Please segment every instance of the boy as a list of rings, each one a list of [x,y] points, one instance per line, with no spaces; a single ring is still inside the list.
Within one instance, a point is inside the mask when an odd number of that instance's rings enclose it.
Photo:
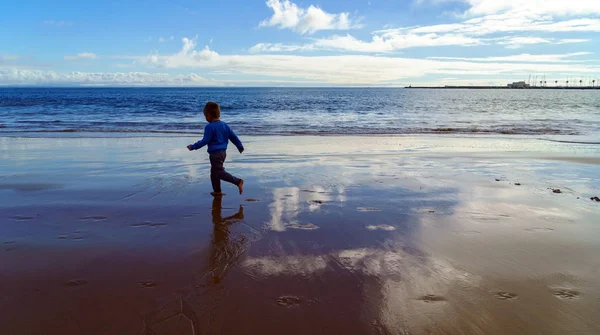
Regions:
[[[239,138],[230,128],[226,123],[220,120],[220,108],[218,104],[214,102],[208,102],[203,109],[204,116],[209,124],[205,126],[203,139],[193,144],[186,146],[190,151],[199,149],[208,144],[208,150],[211,166],[211,174],[210,176],[213,189],[212,196],[223,196],[221,189],[220,180],[224,180],[237,186],[241,195],[243,191],[244,180],[237,178],[226,172],[223,165],[226,158],[226,151],[229,139],[236,146],[240,153],[244,152],[244,148]]]

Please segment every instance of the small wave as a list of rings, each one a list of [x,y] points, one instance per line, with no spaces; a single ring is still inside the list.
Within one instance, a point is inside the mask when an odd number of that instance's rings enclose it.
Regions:
[[[545,139],[541,139],[543,140],[553,142],[563,143],[578,144],[583,144],[600,145],[600,142],[596,141],[584,141],[566,140],[561,140]]]
[[[419,129],[415,129],[415,133],[436,133],[459,134],[492,134],[515,135],[578,135],[578,133],[573,131],[548,128],[523,128],[519,127],[511,128],[460,128],[454,128],[449,127],[445,128],[434,128],[430,129],[426,128]]]

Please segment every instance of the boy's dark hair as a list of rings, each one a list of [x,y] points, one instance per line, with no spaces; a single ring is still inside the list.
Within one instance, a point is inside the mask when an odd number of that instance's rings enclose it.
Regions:
[[[215,102],[207,102],[203,110],[203,112],[204,114],[212,117],[213,118],[220,118],[220,109],[219,105]]]

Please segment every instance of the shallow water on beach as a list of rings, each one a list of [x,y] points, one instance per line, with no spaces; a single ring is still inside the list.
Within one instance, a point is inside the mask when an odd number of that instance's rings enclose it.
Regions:
[[[229,153],[227,170],[246,179],[246,194],[237,195],[233,186],[225,185],[223,199],[209,196],[208,159],[203,152],[188,153],[185,147],[192,138],[0,138],[0,264],[0,333],[5,334],[252,334],[278,333],[419,334],[560,334],[571,333],[594,334],[600,332],[600,258],[600,204],[588,198],[600,194],[598,146],[529,140],[347,137],[248,137],[246,154]]]

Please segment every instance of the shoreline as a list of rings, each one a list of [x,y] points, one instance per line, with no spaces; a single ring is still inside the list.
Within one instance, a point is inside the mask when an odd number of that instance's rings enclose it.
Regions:
[[[241,133],[240,136],[252,138],[274,138],[278,137],[285,138],[295,137],[304,138],[335,138],[339,137],[358,138],[363,137],[367,138],[380,137],[403,138],[436,138],[475,139],[533,140],[575,144],[583,144],[596,145],[600,144],[600,138],[592,138],[587,135],[573,135],[513,134],[486,132],[479,133],[455,132],[439,131],[440,132],[404,133],[340,134],[323,133],[289,134],[269,134],[249,135]],[[150,137],[163,138],[197,138],[204,133],[198,132],[199,133],[180,132],[167,132],[159,131],[151,132],[141,131],[130,132],[116,131],[112,132],[98,131],[46,131],[24,132],[20,131],[8,132],[4,132],[0,131],[0,138],[137,138],[135,137],[144,138]],[[543,136],[549,136],[545,139]]]

